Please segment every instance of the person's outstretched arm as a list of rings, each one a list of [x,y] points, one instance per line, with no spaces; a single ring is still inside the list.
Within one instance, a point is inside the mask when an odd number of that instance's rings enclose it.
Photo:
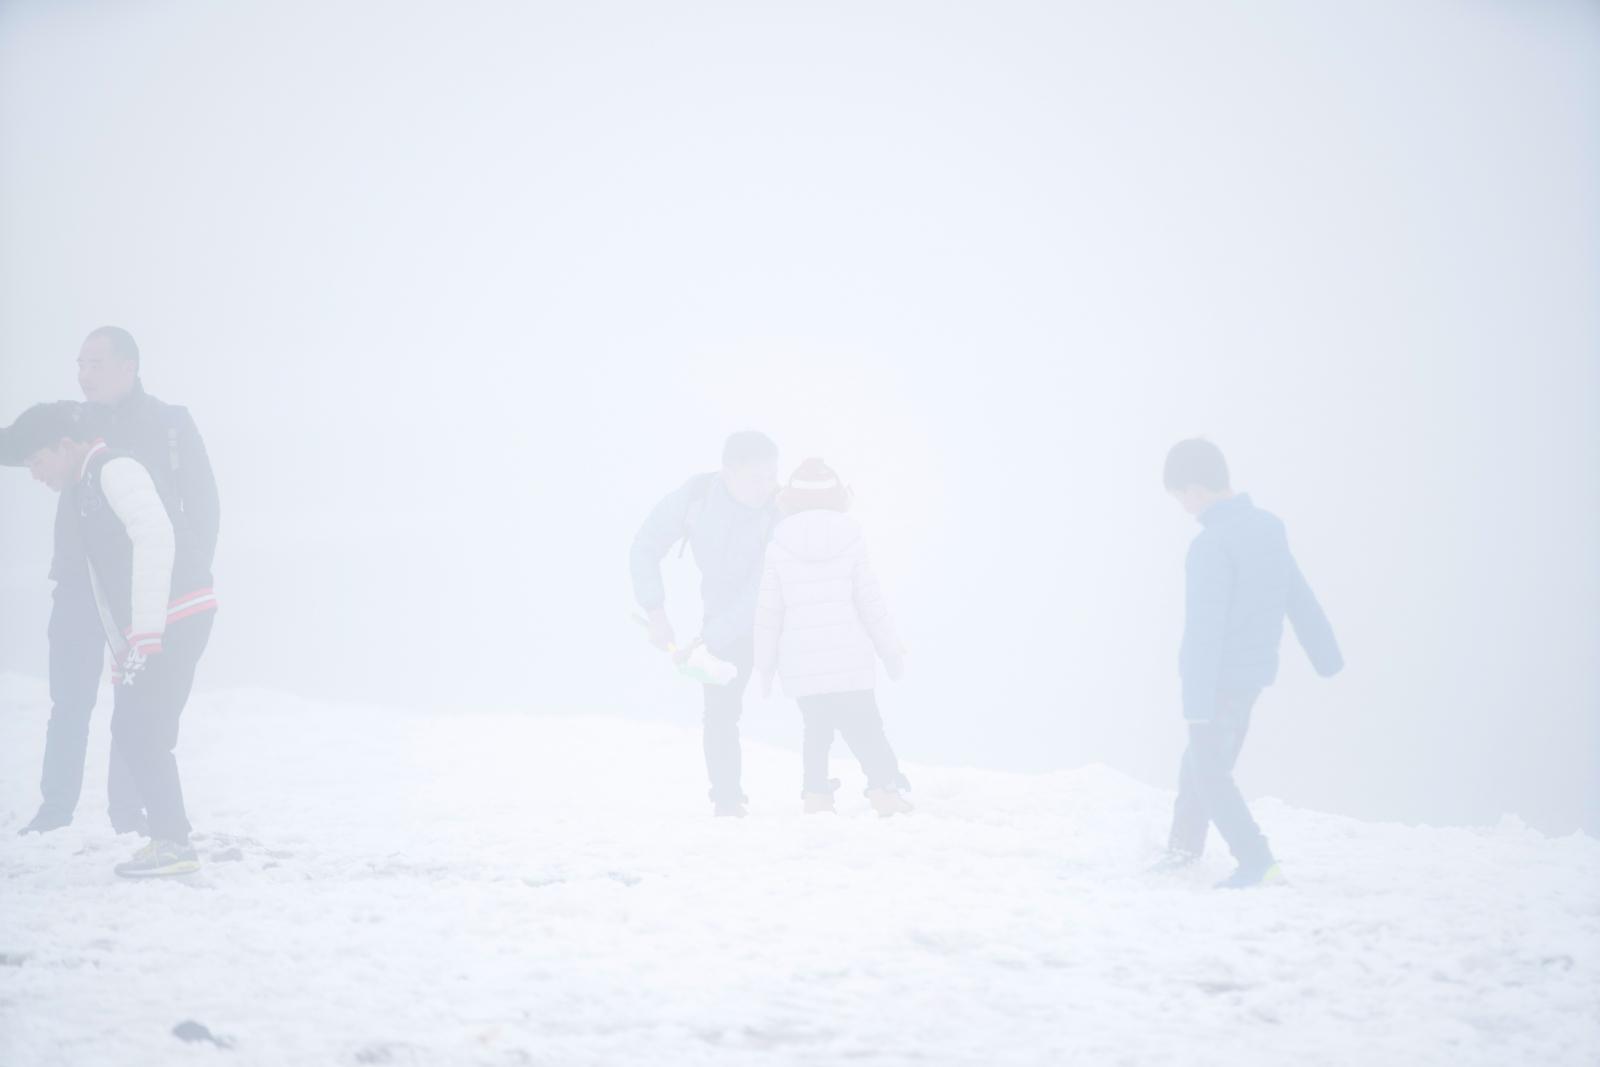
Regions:
[[[754,639],[754,676],[761,680],[763,694],[770,692],[773,677],[778,667],[778,650],[785,617],[785,605],[781,580],[773,551],[769,549],[763,568],[755,616]]]
[[[904,674],[904,653],[884,594],[863,541],[858,546],[853,575],[855,608],[891,678],[897,680]]]
[[[1324,677],[1330,677],[1338,673],[1344,666],[1342,654],[1328,619],[1292,556],[1290,560],[1291,574],[1287,614],[1298,640],[1318,674]]]
[[[664,649],[676,643],[664,610],[665,592],[660,563],[666,552],[687,533],[688,510],[696,489],[696,480],[692,480],[659,501],[636,533],[630,552],[630,568],[636,603],[649,615],[651,642]]]
[[[1214,717],[1232,580],[1230,563],[1220,547],[1200,537],[1191,545],[1186,562],[1186,591],[1185,622],[1180,658],[1184,718],[1191,722],[1210,722]]]

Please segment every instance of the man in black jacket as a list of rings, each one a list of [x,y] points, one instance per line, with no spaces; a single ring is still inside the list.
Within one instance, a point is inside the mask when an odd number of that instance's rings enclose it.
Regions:
[[[192,688],[196,668],[209,638],[217,600],[209,582],[209,565],[192,538],[181,536],[174,503],[159,491],[151,471],[130,454],[110,448],[84,406],[70,401],[36,405],[21,415],[10,431],[35,478],[60,493],[67,504],[68,526],[81,546],[104,642],[112,649],[114,697],[112,742],[148,811],[150,843],[115,870],[126,878],[187,874],[197,869],[175,753],[180,717]]]
[[[218,492],[204,444],[187,409],[158,401],[142,389],[139,348],[128,331],[109,325],[93,331],[83,343],[78,357],[79,383],[86,399],[106,410],[99,417],[108,446],[133,456],[148,472],[208,587],[219,522]],[[74,522],[68,494],[64,494],[57,509],[51,578],[55,583],[48,634],[52,711],[47,733],[39,811],[20,833],[45,832],[70,824],[81,790],[89,726],[105,657],[105,638],[96,607],[83,545]],[[147,831],[144,804],[114,741],[107,789],[111,821],[117,833]],[[0,463],[24,466],[28,458],[5,432],[0,432]]]

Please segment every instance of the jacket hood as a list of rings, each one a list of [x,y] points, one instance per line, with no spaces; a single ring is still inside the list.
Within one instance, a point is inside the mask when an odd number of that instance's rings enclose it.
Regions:
[[[856,519],[845,513],[831,510],[815,509],[793,514],[779,523],[772,534],[774,542],[800,558],[811,560],[829,559],[844,555],[861,539],[861,528]]]

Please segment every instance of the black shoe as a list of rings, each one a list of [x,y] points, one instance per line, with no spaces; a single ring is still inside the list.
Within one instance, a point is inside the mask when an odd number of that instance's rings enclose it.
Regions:
[[[113,868],[117,875],[130,878],[165,877],[189,874],[198,871],[200,866],[196,852],[186,843],[158,840],[152,840],[138,851],[127,861],[118,864]]]
[[[71,814],[64,815],[41,808],[31,821],[18,831],[19,836],[24,836],[31,833],[43,834],[70,825],[72,818]]]

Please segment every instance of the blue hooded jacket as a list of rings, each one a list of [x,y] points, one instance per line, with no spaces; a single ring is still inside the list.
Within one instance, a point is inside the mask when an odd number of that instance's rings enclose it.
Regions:
[[[1284,619],[1288,618],[1315,671],[1327,678],[1343,668],[1343,658],[1329,622],[1293,558],[1281,519],[1255,506],[1246,493],[1213,504],[1198,517],[1204,528],[1191,545],[1186,560],[1186,618],[1180,658],[1184,717],[1193,723],[1212,720],[1219,691],[1257,690],[1275,681]]]

